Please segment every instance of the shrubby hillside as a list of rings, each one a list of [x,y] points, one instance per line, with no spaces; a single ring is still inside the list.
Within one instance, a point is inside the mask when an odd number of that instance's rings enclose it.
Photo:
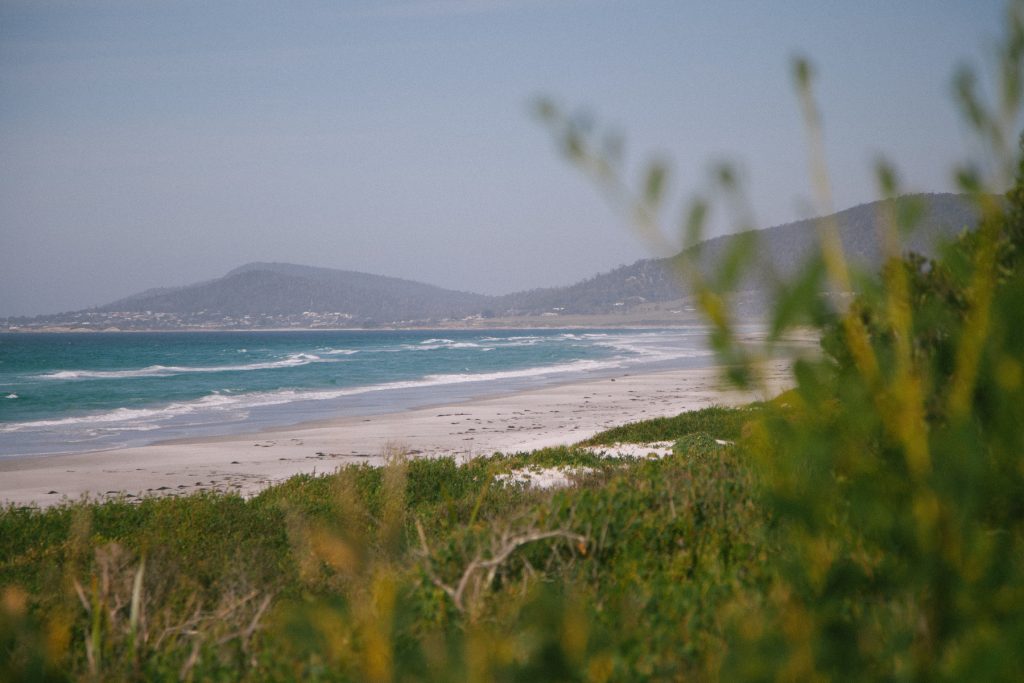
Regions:
[[[501,297],[499,309],[516,312],[537,313],[560,307],[571,313],[600,313],[612,311],[618,303],[628,307],[637,303],[667,301],[687,295],[676,272],[687,257],[700,263],[703,270],[713,271],[740,236],[732,234],[706,240],[676,258],[642,260],[567,287],[534,290]],[[782,278],[790,277],[817,249],[817,219],[808,219],[753,232],[758,258],[741,288],[759,292],[771,284],[769,271]],[[962,194],[919,194],[904,198],[918,202],[921,210],[920,222],[916,230],[908,236],[905,243],[907,250],[930,256],[934,255],[938,244],[976,226],[978,213]],[[882,263],[879,223],[883,202],[871,202],[842,211],[829,218],[838,224],[844,250],[851,265],[865,271],[875,272]]]

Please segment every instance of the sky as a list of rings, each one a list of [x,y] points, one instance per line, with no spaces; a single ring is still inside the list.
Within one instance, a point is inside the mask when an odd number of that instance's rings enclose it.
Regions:
[[[671,165],[666,225],[673,226],[684,201],[707,188],[710,170],[723,161],[737,166],[759,228],[804,218],[813,213],[804,130],[790,75],[791,58],[805,54],[813,63],[837,210],[878,198],[872,167],[882,153],[897,166],[907,191],[952,191],[952,167],[975,151],[951,97],[953,71],[963,63],[989,72],[1004,16],[1004,2],[984,0],[361,0],[264,2],[257,0],[0,0],[0,316],[54,313],[99,305],[145,289],[216,278],[249,261],[280,261],[397,276],[459,290],[499,293],[571,283],[652,254],[647,246],[586,177],[560,156],[551,134],[530,111],[541,95],[624,136],[630,175],[655,158]]]

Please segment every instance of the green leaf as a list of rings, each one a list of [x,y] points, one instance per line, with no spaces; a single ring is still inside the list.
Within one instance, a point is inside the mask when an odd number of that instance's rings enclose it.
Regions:
[[[685,246],[692,247],[698,244],[703,240],[704,228],[707,218],[709,208],[707,202],[703,199],[699,197],[691,200],[684,224],[684,228]]]
[[[800,90],[805,90],[809,88],[814,75],[812,66],[806,57],[798,56],[793,59],[792,64],[793,75],[797,85]]]
[[[647,171],[644,186],[644,199],[647,204],[654,207],[658,206],[663,198],[665,185],[668,171],[666,165],[661,162],[655,161],[650,164]]]

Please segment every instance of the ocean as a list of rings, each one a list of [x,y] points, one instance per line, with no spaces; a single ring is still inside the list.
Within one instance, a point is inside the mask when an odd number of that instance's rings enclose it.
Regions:
[[[702,325],[661,330],[342,331],[0,334],[0,457],[79,452],[140,445],[168,439],[238,433],[339,416],[368,415],[475,398],[541,386],[635,372],[706,365],[714,362]]]

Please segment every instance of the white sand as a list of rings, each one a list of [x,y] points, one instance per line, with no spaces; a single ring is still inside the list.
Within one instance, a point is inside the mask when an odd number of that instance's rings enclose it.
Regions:
[[[627,443],[628,444],[617,443],[609,445],[589,446],[584,449],[599,456],[610,458],[665,458],[672,454],[674,442],[669,441],[639,444]]]
[[[524,468],[513,470],[507,473],[499,474],[493,478],[497,482],[512,485],[523,485],[528,488],[542,489],[563,488],[572,485],[574,477],[588,474],[592,472],[592,468],[582,467],[550,467],[546,468]]]
[[[712,368],[629,375],[544,388],[470,402],[368,417],[349,417],[250,434],[196,439],[91,453],[0,459],[0,502],[43,507],[87,495],[96,499],[118,495],[179,495],[201,490],[237,491],[247,495],[299,473],[325,473],[350,463],[381,464],[384,448],[399,446],[416,457],[454,456],[461,459],[498,452],[513,453],[578,442],[602,430],[632,421],[675,414],[712,405],[734,405],[769,397],[789,384],[788,363],[779,361],[764,368],[765,389],[757,393],[726,390],[719,381],[719,369]]]

